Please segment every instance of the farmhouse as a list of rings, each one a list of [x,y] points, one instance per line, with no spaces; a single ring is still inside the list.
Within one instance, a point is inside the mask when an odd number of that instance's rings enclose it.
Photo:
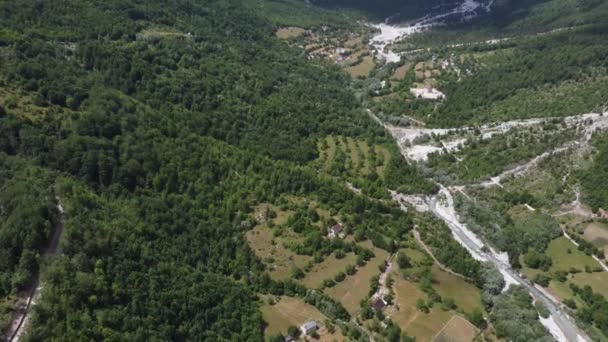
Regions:
[[[338,223],[335,224],[335,225],[328,229],[328,235],[330,238],[341,237],[339,238],[344,238],[345,236],[344,228],[342,224]]]
[[[348,55],[348,53],[346,49],[338,47],[337,49],[336,47],[336,58],[337,62],[342,62],[347,59]]]
[[[300,329],[303,335],[308,335],[314,333],[317,329],[318,331],[318,326],[316,322],[314,321],[309,321],[301,326]]]
[[[381,298],[378,298],[374,300],[372,304],[373,307],[378,310],[383,310],[387,307],[387,303]]]

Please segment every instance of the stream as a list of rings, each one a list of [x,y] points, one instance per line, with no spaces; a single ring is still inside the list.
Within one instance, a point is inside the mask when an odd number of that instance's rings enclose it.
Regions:
[[[432,27],[444,25],[444,19],[454,16],[460,16],[460,21],[467,21],[476,17],[479,10],[490,11],[493,1],[491,1],[488,5],[484,5],[474,0],[464,0],[462,4],[451,11],[423,17],[416,20],[411,24],[403,26],[391,25],[385,23],[370,25],[381,31],[377,35],[373,36],[370,42],[371,47],[377,52],[377,56],[381,57],[387,62],[399,62],[401,58],[400,54],[391,50],[390,46],[394,43],[405,37]]]
[[[468,250],[472,257],[481,262],[491,263],[499,270],[505,280],[506,285],[505,290],[511,285],[519,285],[525,288],[535,300],[540,301],[549,311],[551,315],[547,318],[539,317],[540,321],[557,341],[563,342],[578,341],[592,341],[589,337],[577,327],[573,318],[569,316],[562,304],[552,295],[543,288],[532,283],[511,267],[506,253],[499,253],[490,247],[464,224],[460,222],[458,215],[455,209],[452,191],[459,191],[466,195],[460,186],[447,187],[439,183],[440,189],[437,195],[429,196],[404,195],[395,192],[391,192],[393,199],[398,202],[403,210],[407,210],[406,204],[421,212],[429,211],[446,223],[452,232],[455,240]],[[523,164],[505,171],[489,181],[477,185],[486,186],[501,186],[500,182],[507,177],[524,175],[542,160],[555,153],[559,153],[572,148],[580,150],[588,147],[592,135],[599,131],[608,129],[608,113],[589,113],[563,118],[567,127],[579,129],[580,137],[554,149],[543,153]],[[412,151],[423,145],[416,144],[415,139],[426,134],[447,135],[452,129],[433,129],[410,127],[405,128],[392,126],[381,121],[369,110],[369,115],[384,126],[396,140],[403,156],[410,160],[421,160],[412,155]],[[480,126],[481,134],[490,136],[497,134],[503,134],[516,127],[528,127],[545,123],[552,118],[539,119],[517,120],[491,125]],[[600,263],[606,270],[606,264]]]

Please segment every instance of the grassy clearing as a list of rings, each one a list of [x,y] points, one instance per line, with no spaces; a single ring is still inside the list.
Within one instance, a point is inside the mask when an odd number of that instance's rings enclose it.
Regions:
[[[586,273],[583,272],[572,275],[571,282],[581,287],[588,285],[596,292],[604,296],[604,297],[608,297],[608,272],[602,272]]]
[[[302,268],[311,260],[310,256],[297,255],[282,244],[297,240],[299,237],[295,236],[295,232],[290,234],[286,233],[283,236],[275,238],[270,228],[265,225],[260,225],[246,233],[247,241],[254,252],[263,262],[267,267],[271,278],[278,280],[284,280],[290,277],[290,269],[295,266]]]
[[[278,38],[283,39],[288,39],[298,37],[304,34],[306,31],[305,29],[298,27],[285,27],[277,30],[275,34]]]
[[[354,66],[349,67],[346,69],[349,74],[353,77],[361,77],[359,76],[365,77],[369,76],[369,75],[375,66],[374,60],[372,56],[365,56],[367,57],[363,57],[363,61],[360,63]]]
[[[426,257],[426,254],[418,250],[410,248],[407,248],[403,249],[404,252],[410,259],[412,261],[415,263],[419,263],[423,261]]]
[[[591,223],[585,228],[583,236],[586,240],[598,247],[604,249],[604,254],[608,256],[608,225],[602,223],[596,222]]]
[[[471,312],[477,308],[481,310],[483,307],[481,300],[481,295],[478,288],[460,278],[441,270],[435,265],[432,266],[432,273],[434,282],[433,287],[443,298],[453,298],[457,306],[466,312]]]
[[[352,276],[348,276],[345,280],[334,287],[325,290],[325,293],[342,304],[351,315],[354,315],[360,310],[360,300],[367,298],[370,288],[370,282],[371,278],[380,273],[378,266],[384,262],[389,254],[385,251],[374,247],[367,241],[361,245],[373,251],[375,255],[365,266],[358,268],[357,273]]]
[[[559,270],[569,271],[572,267],[580,271],[584,270],[586,266],[593,269],[599,266],[594,259],[577,249],[576,246],[564,237],[552,240],[547,249],[546,254],[552,259],[553,263],[548,273],[552,273]],[[579,307],[584,305],[579,297],[575,297],[569,286],[571,282],[581,287],[587,285],[591,286],[594,292],[598,292],[605,296],[608,296],[608,272],[597,272],[591,273],[581,272],[574,274],[570,274],[567,281],[562,283],[554,279],[549,284],[548,291],[562,300],[573,298]],[[523,266],[522,273],[532,280],[537,274],[546,273],[542,271]],[[523,265],[523,257],[521,260]]]
[[[153,40],[170,39],[187,38],[191,36],[186,33],[182,32],[170,27],[151,27],[143,30],[137,34],[137,39],[146,41]]]
[[[325,316],[314,307],[297,298],[283,296],[279,298],[278,302],[272,305],[268,304],[268,300],[265,296],[263,299],[266,303],[261,308],[262,316],[267,325],[264,331],[266,336],[270,336],[278,334],[286,334],[290,326],[299,326],[309,321],[313,320],[322,325],[325,320]],[[340,340],[344,338],[341,333],[339,327],[336,326],[336,332],[330,335],[325,328],[321,328],[319,332],[322,340],[332,341],[333,339]]]
[[[551,241],[545,253],[552,259],[553,263],[550,271],[562,270],[566,271],[572,268],[576,268],[580,270],[584,270],[586,266],[593,268],[597,267],[598,263],[593,258],[578,250],[576,246],[565,237],[561,237],[552,241]]]
[[[578,307],[583,307],[585,304],[579,297],[575,296],[569,286],[570,281],[568,281],[563,283],[555,280],[552,280],[549,285],[548,291],[556,297],[563,301],[563,300],[568,299],[573,299],[576,303]]]
[[[21,116],[33,121],[37,121],[42,119],[47,115],[58,115],[63,112],[67,122],[69,118],[73,112],[71,110],[58,106],[51,105],[46,107],[39,106],[35,104],[35,101],[31,94],[25,91],[6,87],[0,87],[0,106],[4,107],[9,113]]]
[[[546,290],[553,295],[561,300],[570,299],[570,298],[575,300],[576,304],[580,307],[584,306],[583,302],[578,297],[574,297],[573,293],[569,286],[571,281],[569,280],[563,283],[556,280],[551,280],[548,287]],[[524,275],[529,279],[533,279],[538,274],[544,273],[542,271],[529,268],[523,266],[521,270]],[[572,276],[569,276],[569,279],[572,279]],[[523,258],[521,259],[523,263]]]
[[[479,331],[476,327],[466,320],[459,316],[454,316],[445,326],[441,332],[435,337],[434,342],[464,342],[473,341],[479,332]]]
[[[276,217],[272,218],[272,222],[276,225],[280,225],[285,223],[293,212],[288,210],[282,210],[275,206],[271,204],[266,203],[262,203],[253,208],[254,216],[259,222],[265,222],[268,218],[265,217],[265,213],[268,211],[273,211],[276,215]]]
[[[325,279],[331,279],[338,273],[345,270],[348,265],[355,265],[356,261],[356,256],[354,253],[350,253],[341,259],[337,259],[333,254],[320,263],[315,265],[306,275],[306,277],[302,279],[301,284],[309,288],[318,288]]]

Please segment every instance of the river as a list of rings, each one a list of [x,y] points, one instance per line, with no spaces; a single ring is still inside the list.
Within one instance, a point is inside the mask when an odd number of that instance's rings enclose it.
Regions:
[[[559,302],[543,289],[534,285],[511,268],[503,253],[495,252],[490,248],[465,225],[460,222],[455,210],[452,196],[449,189],[440,184],[441,190],[437,195],[424,199],[429,210],[438,218],[444,221],[452,231],[454,237],[475,259],[492,264],[501,272],[507,285],[518,285],[524,287],[536,300],[541,301],[551,314],[547,319],[541,317],[540,321],[547,329],[555,339],[561,342],[581,341],[590,341],[589,337],[578,328],[574,320],[567,313]],[[489,12],[492,3],[485,6],[473,0],[465,0],[460,6],[449,12],[426,16],[406,26],[399,26],[383,23],[374,25],[380,32],[370,40],[370,45],[377,51],[376,55],[388,62],[398,62],[401,58],[400,54],[391,50],[392,44],[414,33],[442,24],[444,19],[450,16],[461,15],[463,20],[469,20],[482,8]],[[408,128],[402,129],[392,127],[381,122],[370,112],[373,117],[389,130],[398,143],[403,155],[407,157],[411,152],[414,138],[425,134],[425,129]],[[544,119],[530,119],[532,120],[514,122],[502,124],[492,127],[483,127],[488,135],[498,134],[515,126],[535,125],[541,123]],[[434,130],[443,133],[450,130]]]

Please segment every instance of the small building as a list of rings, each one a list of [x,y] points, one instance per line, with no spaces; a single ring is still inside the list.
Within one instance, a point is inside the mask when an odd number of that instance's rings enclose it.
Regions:
[[[294,340],[293,336],[289,335],[284,338],[284,342],[293,342]]]
[[[600,218],[608,219],[608,211],[605,210],[601,208],[598,210],[598,214]]]
[[[308,335],[313,333],[317,331],[318,329],[318,324],[314,321],[309,321],[301,326],[300,329],[303,335]]]
[[[342,62],[346,60],[348,58],[349,54],[347,50],[343,48],[338,47],[335,51],[335,54],[337,62]]]
[[[336,223],[335,225],[328,229],[328,235],[330,238],[341,237],[339,238],[343,238],[345,237],[344,226],[341,224],[340,223]]]
[[[378,310],[383,310],[387,307],[387,303],[381,298],[376,298],[372,303],[372,307]]]

